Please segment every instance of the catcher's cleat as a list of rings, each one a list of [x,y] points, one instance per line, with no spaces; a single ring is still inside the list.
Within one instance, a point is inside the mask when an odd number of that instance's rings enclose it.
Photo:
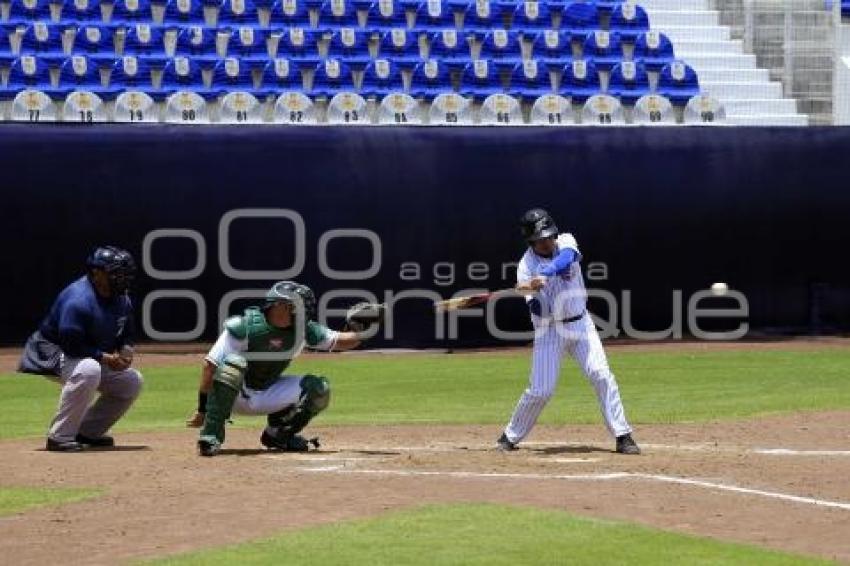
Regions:
[[[115,440],[110,436],[103,436],[95,438],[86,436],[81,434],[76,434],[76,442],[83,445],[91,447],[102,448],[115,446]]]
[[[85,447],[77,441],[58,441],[47,437],[46,446],[46,450],[54,452],[79,452],[83,451]]]
[[[296,434],[292,434],[275,436],[264,430],[260,439],[261,444],[270,450],[294,452],[307,452],[311,443],[315,449],[319,449],[320,445],[318,438],[307,440],[303,436]]]
[[[513,451],[518,449],[516,444],[510,441],[504,432],[497,440],[497,450],[502,451]]]
[[[221,444],[215,436],[202,436],[198,441],[198,448],[200,456],[209,457],[214,456],[220,452],[221,448]]]
[[[626,434],[616,438],[616,452],[621,454],[632,455],[638,455],[642,452],[630,434]]]

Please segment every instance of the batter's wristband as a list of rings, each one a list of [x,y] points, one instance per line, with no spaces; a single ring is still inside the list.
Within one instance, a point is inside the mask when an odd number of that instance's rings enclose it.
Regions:
[[[198,397],[198,405],[197,412],[202,413],[206,413],[206,408],[207,404],[208,394],[199,390]]]

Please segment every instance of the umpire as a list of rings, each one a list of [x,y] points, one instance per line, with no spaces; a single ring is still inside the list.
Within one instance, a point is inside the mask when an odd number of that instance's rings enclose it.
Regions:
[[[86,261],[87,274],[68,285],[58,296],[38,329],[27,340],[18,371],[46,376],[62,385],[58,410],[49,428],[46,446],[48,451],[77,452],[89,447],[112,447],[115,441],[105,434],[128,410],[140,393],[142,382],[141,374],[131,367],[133,356],[133,325],[132,304],[127,292],[136,274],[136,266],[130,252],[113,246],[103,246],[95,249]],[[95,403],[90,404],[98,390],[101,395]]]

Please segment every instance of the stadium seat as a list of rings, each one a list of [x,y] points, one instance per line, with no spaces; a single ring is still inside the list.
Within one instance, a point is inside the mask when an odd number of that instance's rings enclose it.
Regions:
[[[332,32],[341,27],[352,28],[359,27],[358,15],[354,5],[350,0],[328,0],[320,7],[319,14],[318,27],[323,30]]]
[[[257,8],[252,0],[224,0],[218,12],[217,24],[219,28],[233,28],[243,26],[259,26],[260,23]]]
[[[726,119],[726,115],[725,110],[720,101],[713,97],[705,95],[696,95],[689,99],[686,105],[683,117],[685,124],[692,125],[720,125],[724,123]]]
[[[371,59],[369,48],[369,42],[368,33],[362,30],[353,28],[340,28],[332,34],[328,47],[328,57],[342,60],[349,66],[357,70],[362,70]]]
[[[636,103],[638,99],[650,93],[650,84],[648,75],[643,64],[631,61],[627,61],[617,65],[612,69],[609,81],[608,93],[620,99],[623,104],[632,105]]]
[[[9,6],[8,22],[12,22],[18,24],[29,23],[35,21],[43,21],[49,23],[52,19],[49,0],[12,0]]]
[[[113,4],[113,10],[111,16],[110,23],[129,26],[139,23],[146,23],[151,24],[154,20],[150,0],[115,0]]]
[[[641,35],[650,29],[649,19],[645,10],[640,6],[631,2],[623,2],[615,8],[612,13],[609,28],[613,32],[619,33],[625,41],[633,42]]]
[[[112,66],[115,60],[115,49],[113,35],[113,30],[110,26],[96,25],[87,25],[79,27],[75,35],[73,46],[73,53],[87,56],[93,62],[98,65],[107,65]]]
[[[501,4],[488,0],[473,0],[465,12],[463,23],[463,31],[475,33],[478,37],[483,35],[494,29],[506,28],[505,15],[505,11]]]
[[[415,27],[420,30],[427,31],[431,31],[449,29],[456,29],[456,24],[455,15],[449,4],[440,0],[428,0],[420,4],[416,10],[415,23]]]
[[[590,97],[585,103],[582,110],[582,125],[610,126],[625,125],[625,120],[624,114],[621,103],[615,98],[606,94],[597,94]]]
[[[216,42],[216,30],[197,25],[188,27],[179,32],[175,46],[175,56],[188,57],[205,68],[210,68],[217,62],[218,58]]]
[[[109,86],[112,93],[116,95],[128,91],[138,91],[147,93],[152,90],[151,70],[146,61],[131,55],[127,55],[116,61],[111,72]]]
[[[303,85],[302,77],[299,65],[295,62],[284,57],[279,57],[269,62],[264,69],[262,74],[261,85],[259,91],[263,96],[278,96],[285,92],[294,91],[303,91]]]
[[[452,29],[437,32],[430,35],[429,42],[430,46],[429,51],[429,58],[438,59],[444,64],[452,69],[462,69],[470,60],[470,47],[466,38],[462,33]]]
[[[168,0],[165,9],[163,17],[163,24],[168,27],[190,26],[202,26],[206,24],[202,1],[200,0]],[[121,0],[119,1],[126,2],[131,0]]]
[[[408,22],[406,9],[402,3],[395,0],[378,0],[369,7],[367,22],[367,27],[375,32],[382,32],[394,29],[404,29],[408,27]]]
[[[513,68],[522,58],[521,44],[519,34],[513,31],[507,31],[503,29],[494,29],[485,35],[481,45],[480,58],[490,60],[497,66],[503,66]]]
[[[101,76],[96,65],[84,55],[74,55],[63,62],[60,68],[59,79],[57,88],[54,92],[59,95],[66,96],[71,92],[77,90],[89,91],[99,96],[105,93],[108,89],[102,85]]]
[[[561,23],[561,30],[569,32],[572,37],[584,41],[591,32],[602,27],[600,21],[599,10],[593,2],[574,1],[567,4],[563,12]]]
[[[279,95],[275,103],[273,122],[277,123],[295,125],[311,125],[317,123],[317,114],[315,106],[312,101],[303,92],[289,91]]]
[[[12,99],[20,92],[27,89],[40,91],[49,96],[54,92],[50,78],[49,67],[45,62],[35,55],[22,55],[12,63],[7,80],[6,88],[2,91],[4,99]]]
[[[115,120],[119,122],[158,122],[158,112],[153,99],[149,94],[152,90],[151,75],[150,69],[145,62],[132,56],[125,56],[114,64],[110,79],[110,96],[116,97],[114,108]]]
[[[384,97],[381,101],[377,113],[377,120],[378,124],[387,125],[397,125],[422,124],[423,117],[419,103],[412,97],[408,94],[401,92],[393,92]]]
[[[532,56],[548,66],[561,68],[568,62],[572,60],[572,51],[569,32],[565,32],[556,30],[544,30],[534,37],[532,48]]]
[[[358,94],[349,90],[339,92],[332,97],[328,103],[327,116],[327,120],[329,124],[338,125],[361,125],[370,123],[367,102]]]
[[[272,5],[270,12],[270,27],[282,26],[289,27],[308,27],[311,25],[309,11],[305,0],[279,0]]]
[[[152,26],[146,23],[133,25],[126,31],[123,54],[132,56],[149,65],[160,67],[164,66],[167,58],[164,48],[164,40],[162,29],[158,26]]]
[[[609,71],[623,60],[623,51],[621,41],[619,34],[601,30],[596,30],[589,34],[583,45],[583,57],[592,61],[599,70]]]
[[[390,59],[378,58],[373,61],[366,67],[360,91],[364,97],[373,97],[379,99],[393,92],[404,92],[404,85],[401,73],[399,69]]]
[[[336,59],[328,59],[318,64],[314,72],[313,83],[311,93],[314,97],[332,98],[337,93],[343,91],[350,91],[354,90],[353,76],[350,67],[344,63]]]
[[[482,103],[478,113],[479,123],[483,125],[523,125],[522,109],[518,101],[513,97],[508,94],[502,93],[496,93],[487,97]]]
[[[666,65],[675,60],[675,56],[673,44],[665,34],[655,31],[650,31],[639,35],[635,43],[633,59],[637,61],[641,61],[649,70],[658,71]]]
[[[473,123],[473,115],[472,106],[469,100],[456,93],[449,92],[438,95],[431,104],[428,115],[430,124],[435,125],[453,126],[460,125],[469,125]]]
[[[209,106],[201,93],[195,91],[184,89],[179,89],[167,96],[165,104],[165,122],[169,123],[192,124],[205,124],[209,123]]]
[[[209,90],[219,96],[223,96],[232,91],[239,91],[253,93],[255,92],[251,69],[248,65],[243,64],[238,57],[227,57],[217,63],[213,69],[211,85]]]
[[[20,54],[37,55],[40,60],[50,65],[57,65],[67,57],[63,48],[63,39],[64,30],[61,25],[41,21],[32,23],[25,31],[20,41]]]
[[[495,93],[501,93],[505,90],[502,86],[500,76],[497,67],[487,60],[483,59],[479,59],[470,63],[465,67],[461,77],[460,94],[466,97],[470,97],[476,100],[481,100]]]
[[[675,104],[685,105],[689,99],[699,94],[700,92],[698,77],[696,73],[692,68],[682,61],[674,61],[663,68],[660,73],[658,83],[657,92],[671,100]]]
[[[183,56],[177,56],[167,63],[163,72],[160,89],[155,94],[154,98],[160,98],[164,96],[169,96],[179,91],[187,91],[196,93],[203,98],[213,98],[218,94],[206,88],[203,82],[200,65],[193,59]]]
[[[384,33],[381,38],[379,49],[380,56],[391,59],[395,65],[403,69],[411,69],[421,61],[419,42],[415,35],[402,28],[395,28]]]
[[[414,70],[411,81],[410,93],[412,97],[431,100],[441,94],[445,93],[452,92],[452,87],[450,77],[449,70],[442,60],[432,58],[419,64]]]
[[[592,61],[579,59],[573,61],[565,66],[563,71],[560,91],[563,96],[568,97],[575,101],[582,103],[592,96],[601,92],[599,73]]]
[[[636,125],[674,125],[676,121],[672,105],[666,97],[654,94],[648,94],[638,99],[634,106],[632,122]]]
[[[536,0],[528,0],[521,3],[514,9],[511,29],[522,33],[526,35],[530,35],[542,30],[553,28],[552,16],[546,1],[541,2]]]
[[[282,34],[278,43],[277,54],[278,57],[284,57],[295,60],[305,65],[313,66],[317,64],[320,59],[318,49],[318,39],[317,35],[310,31],[303,28],[290,28]]]
[[[227,51],[228,57],[239,57],[245,65],[251,68],[262,68],[269,58],[268,40],[268,31],[255,27],[245,26],[233,30],[228,40],[227,47]]]
[[[530,117],[530,123],[534,125],[556,126],[563,125],[569,125],[574,123],[574,117],[569,100],[557,94],[546,94],[536,99],[532,106]]]
[[[62,7],[61,18],[61,22],[78,25],[95,24],[102,22],[103,20],[100,0],[66,0]]]
[[[550,75],[548,68],[546,65],[534,59],[530,59],[517,64],[511,76],[511,80],[509,93],[525,101],[532,101],[544,95],[553,93]]]

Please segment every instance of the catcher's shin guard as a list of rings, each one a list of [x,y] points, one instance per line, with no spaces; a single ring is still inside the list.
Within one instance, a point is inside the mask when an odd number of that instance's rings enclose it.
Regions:
[[[212,437],[218,439],[219,443],[223,443],[225,438],[225,425],[231,414],[232,409],[241,386],[247,366],[246,361],[243,357],[236,355],[228,355],[214,373],[212,388],[208,396],[205,419],[200,432],[201,438]]]
[[[284,439],[295,435],[306,427],[310,420],[326,408],[330,401],[330,386],[328,381],[323,377],[312,375],[305,375],[301,380],[300,385],[302,390],[299,401],[296,405],[275,413],[268,415],[268,424],[270,428],[277,430],[276,437]]]

